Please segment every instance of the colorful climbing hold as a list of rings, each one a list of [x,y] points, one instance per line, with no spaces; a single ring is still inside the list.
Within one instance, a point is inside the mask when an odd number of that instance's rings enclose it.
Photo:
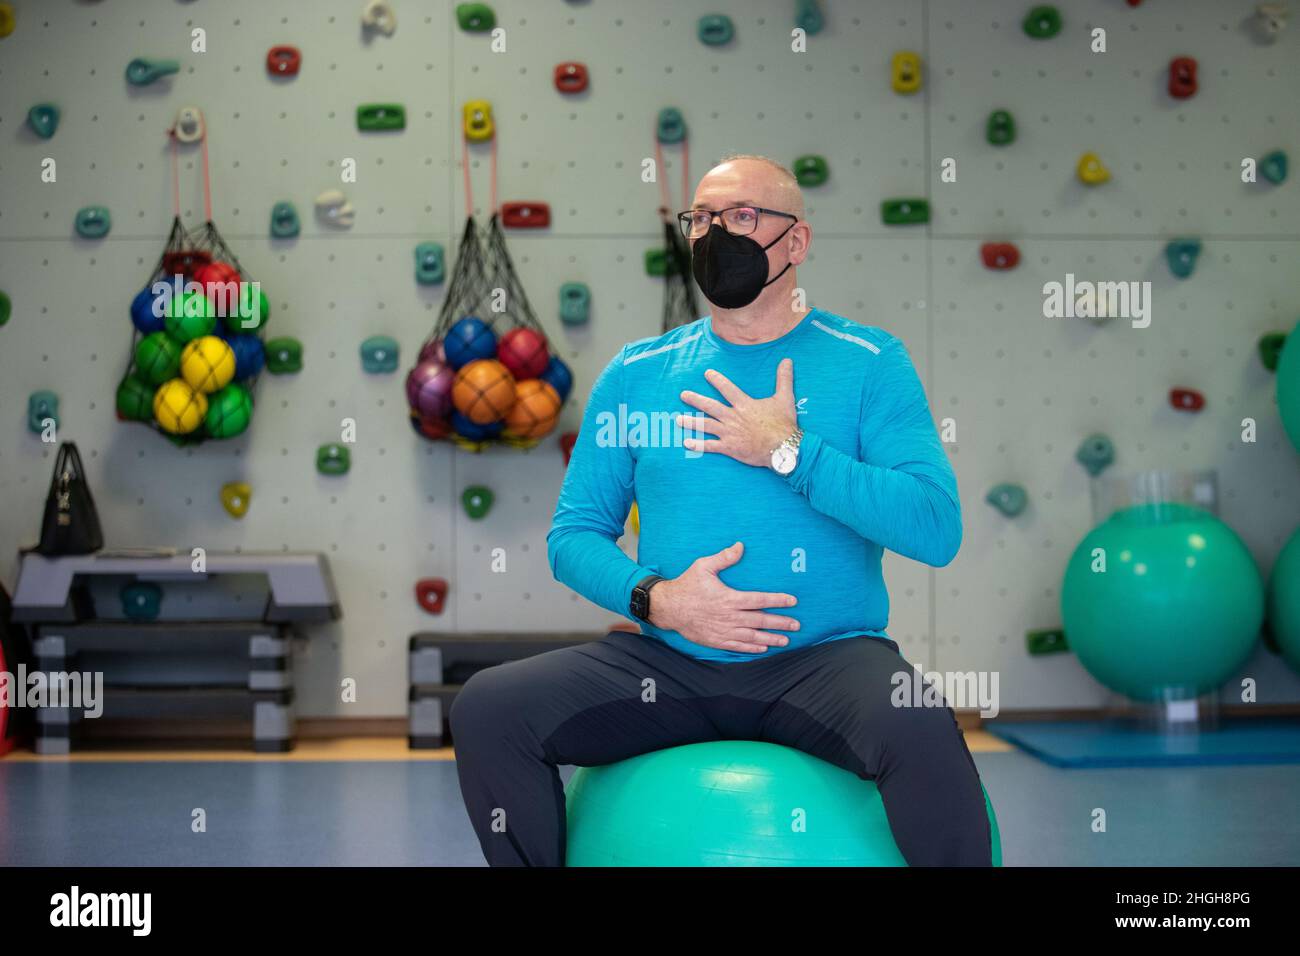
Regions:
[[[821,12],[818,0],[796,0],[795,25],[810,36],[819,33],[824,25],[824,18]]]
[[[585,283],[575,282],[566,282],[561,285],[559,294],[560,300],[560,317],[563,324],[572,326],[585,324],[589,320],[591,289]]]
[[[417,602],[424,611],[431,614],[439,614],[443,611],[448,590],[448,582],[441,578],[425,578],[417,581],[415,585],[415,594]]]
[[[985,500],[1006,517],[1015,517],[1024,511],[1028,500],[1026,491],[1021,485],[1009,483],[1002,483],[995,486],[987,493]]]
[[[1111,439],[1104,434],[1096,433],[1085,438],[1076,451],[1075,458],[1091,476],[1095,477],[1100,474],[1113,463],[1115,456],[1115,450]]]
[[[794,161],[793,170],[800,186],[807,187],[813,187],[822,185],[828,180],[829,170],[827,161],[823,156],[810,154],[801,156]]]
[[[1174,276],[1181,279],[1190,277],[1194,271],[1202,246],[1201,241],[1196,238],[1183,238],[1172,240],[1167,244],[1165,252],[1167,261],[1171,272]]]
[[[1103,184],[1110,179],[1110,173],[1096,154],[1092,152],[1086,152],[1080,157],[1075,171],[1080,181],[1087,185],[1092,186]]]
[[[1289,164],[1287,154],[1282,150],[1276,150],[1263,157],[1259,162],[1259,172],[1265,179],[1274,184],[1281,184],[1287,178]]]
[[[734,38],[734,24],[730,17],[722,14],[710,14],[700,17],[697,23],[697,36],[702,43],[712,46],[721,46]]]
[[[300,222],[296,209],[292,203],[287,201],[278,201],[273,207],[271,215],[270,231],[272,238],[290,238],[298,236],[300,232]]]
[[[930,217],[930,209],[928,201],[923,198],[897,198],[883,201],[881,205],[882,221],[887,225],[896,225],[926,223]]]
[[[1013,243],[1005,242],[996,242],[994,243],[984,243],[981,247],[981,258],[985,266],[991,270],[1002,271],[1013,269],[1020,262],[1020,254],[1018,249]]]
[[[12,302],[10,296],[2,290],[0,290],[0,327],[4,326],[11,318],[12,308]]]
[[[0,3],[0,38],[7,37],[12,34],[16,26],[16,18],[12,4],[8,2]]]
[[[673,270],[673,262],[667,251],[661,247],[646,250],[644,257],[644,264],[647,275],[658,277],[668,276]]]
[[[125,74],[128,82],[133,85],[142,86],[151,84],[162,77],[179,72],[180,64],[178,60],[164,59],[154,59],[138,57],[128,63]]]
[[[555,88],[560,92],[566,94],[575,94],[585,91],[589,84],[589,74],[586,66],[579,62],[569,61],[558,64],[555,68],[553,76]]]
[[[1048,5],[1034,6],[1027,15],[1022,24],[1022,28],[1027,35],[1035,39],[1047,39],[1056,36],[1062,28],[1062,16],[1056,7]]]
[[[445,264],[444,249],[439,243],[431,242],[418,243],[415,249],[416,273],[416,280],[418,284],[425,285],[439,284],[445,280]]]
[[[663,144],[675,144],[685,140],[687,133],[686,123],[680,110],[674,107],[665,107],[658,112],[656,124],[656,136],[658,141]]]
[[[60,111],[56,105],[49,103],[43,103],[32,106],[28,111],[27,120],[29,126],[36,135],[44,139],[50,139],[56,131],[60,120]]]
[[[922,83],[922,74],[920,56],[912,51],[899,51],[892,57],[891,72],[891,86],[894,92],[902,94],[910,94],[920,90]]]
[[[266,68],[272,76],[289,77],[296,76],[299,72],[301,64],[301,52],[297,47],[289,45],[277,45],[269,49],[266,58]]]
[[[501,208],[501,224],[506,227],[519,228],[544,228],[550,225],[550,211],[548,203],[536,201],[517,201],[502,203]]]
[[[1284,3],[1260,3],[1256,7],[1253,20],[1254,32],[1259,39],[1266,43],[1273,43],[1286,27],[1289,11]]]
[[[461,497],[462,505],[466,514],[473,520],[480,520],[488,514],[494,501],[494,496],[491,490],[483,486],[470,486],[465,489]]]
[[[363,369],[366,373],[375,374],[390,373],[396,370],[399,362],[400,347],[395,338],[385,335],[375,335],[364,340],[359,348]]]
[[[465,138],[472,142],[481,142],[490,141],[494,135],[494,124],[491,105],[487,100],[470,100],[463,105],[463,127]]]
[[[489,5],[482,3],[461,3],[456,6],[456,16],[459,26],[468,32],[490,32],[496,25],[495,14]]]
[[[362,24],[364,29],[368,31],[375,31],[390,37],[395,32],[396,24],[396,17],[389,0],[369,0],[362,14]]]
[[[392,131],[404,129],[406,120],[404,105],[394,103],[372,103],[359,105],[356,112],[357,128],[361,131]]]
[[[119,593],[123,614],[128,620],[156,620],[159,616],[163,593],[160,586],[151,582],[134,582],[120,586]]]
[[[180,108],[173,126],[172,131],[177,140],[187,144],[201,141],[205,134],[205,124],[202,112],[198,107],[188,106]]]
[[[999,146],[1011,144],[1016,139],[1016,125],[1012,115],[1008,110],[999,109],[991,112],[986,123],[986,139],[990,144]]]
[[[77,212],[75,220],[75,229],[78,235],[84,238],[93,239],[101,238],[108,234],[111,228],[111,216],[108,209],[102,206],[89,206],[81,209]]]
[[[48,390],[39,390],[29,395],[28,412],[28,427],[31,432],[39,434],[45,429],[47,421],[52,421],[57,429],[59,422],[58,406],[59,402],[57,394]]]
[[[559,442],[563,456],[565,465],[567,467],[571,458],[572,452],[577,440],[578,436],[576,432],[565,432],[560,435]]]
[[[350,450],[336,442],[319,446],[316,457],[316,468],[319,473],[332,476],[339,476],[347,473],[350,468]]]
[[[1172,407],[1179,411],[1198,412],[1204,407],[1206,400],[1202,393],[1194,389],[1182,387],[1174,387],[1169,394],[1169,400]]]
[[[1169,66],[1168,87],[1169,96],[1176,98],[1183,99],[1193,96],[1198,91],[1197,70],[1197,62],[1193,57],[1180,56],[1172,59]]]
[[[266,370],[272,374],[283,374],[300,372],[303,366],[302,354],[303,348],[301,342],[294,338],[288,337],[282,337],[269,340],[265,344],[265,351],[266,357],[265,364]]]
[[[1270,371],[1276,371],[1282,350],[1288,335],[1284,332],[1271,332],[1261,336],[1258,342],[1258,351],[1263,365]]]
[[[1027,652],[1032,655],[1041,655],[1054,653],[1067,652],[1069,649],[1065,632],[1061,629],[1045,629],[1031,630],[1026,633]]]
[[[252,487],[246,482],[230,482],[222,485],[220,492],[220,499],[223,507],[229,515],[237,519],[245,516],[251,503]]]
[[[337,189],[330,189],[322,192],[315,199],[315,206],[318,217],[330,225],[341,228],[350,228],[355,222],[355,210],[342,191]]]

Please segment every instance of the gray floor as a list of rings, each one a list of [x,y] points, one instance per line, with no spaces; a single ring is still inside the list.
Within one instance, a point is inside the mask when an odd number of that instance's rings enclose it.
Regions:
[[[460,799],[452,762],[17,763],[0,759],[0,865],[479,865],[482,861]],[[975,755],[999,818],[1006,865],[1157,865],[1208,866],[1300,864],[1300,766],[1060,771],[1019,753]],[[1092,833],[1094,807],[1106,811],[1106,833]],[[191,832],[192,812],[206,810],[206,833]]]

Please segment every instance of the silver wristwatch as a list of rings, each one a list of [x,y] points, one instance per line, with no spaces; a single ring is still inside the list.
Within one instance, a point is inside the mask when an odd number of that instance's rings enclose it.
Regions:
[[[793,472],[797,466],[799,445],[803,436],[803,430],[796,426],[792,434],[787,438],[771,452],[771,467],[778,474],[784,476]]]

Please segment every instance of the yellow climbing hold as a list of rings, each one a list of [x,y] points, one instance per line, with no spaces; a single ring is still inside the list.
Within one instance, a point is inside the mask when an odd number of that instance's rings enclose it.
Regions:
[[[912,51],[898,51],[892,59],[891,84],[893,91],[902,94],[910,94],[918,91],[922,84],[922,75],[921,64],[919,55]]]
[[[220,494],[222,504],[226,511],[234,518],[242,518],[247,512],[250,502],[252,490],[249,484],[241,482],[231,482],[222,486]]]
[[[0,38],[6,37],[13,33],[16,25],[16,19],[14,10],[12,4],[4,2],[0,4]]]
[[[1110,178],[1110,172],[1095,153],[1087,152],[1080,157],[1077,168],[1078,179],[1088,186],[1097,185],[1107,182]]]

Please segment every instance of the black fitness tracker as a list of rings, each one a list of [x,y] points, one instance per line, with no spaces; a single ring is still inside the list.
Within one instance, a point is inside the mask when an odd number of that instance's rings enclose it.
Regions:
[[[648,622],[650,610],[650,589],[656,584],[664,579],[657,575],[650,575],[638,582],[632,591],[629,606],[630,613],[633,617]]]

